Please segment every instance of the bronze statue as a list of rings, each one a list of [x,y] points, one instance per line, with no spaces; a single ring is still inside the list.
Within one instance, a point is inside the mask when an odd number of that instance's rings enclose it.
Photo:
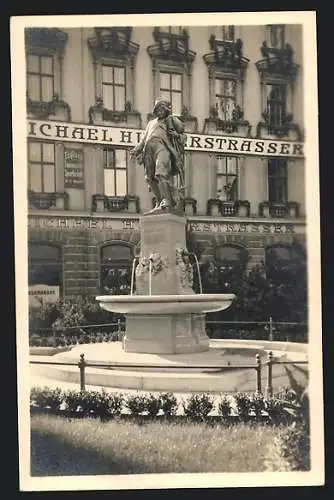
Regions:
[[[183,122],[171,113],[171,105],[169,101],[161,97],[156,100],[153,112],[156,117],[148,122],[143,139],[131,152],[131,156],[135,157],[139,165],[144,165],[145,178],[150,190],[153,194],[156,201],[156,206],[150,211],[153,212],[163,210],[168,210],[176,207],[179,208],[181,195],[184,189],[184,167],[183,163],[185,138]],[[175,188],[174,177],[179,175],[179,187]]]

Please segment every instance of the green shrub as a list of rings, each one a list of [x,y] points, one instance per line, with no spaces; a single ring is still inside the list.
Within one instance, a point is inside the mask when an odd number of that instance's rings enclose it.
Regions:
[[[261,394],[256,393],[251,395],[250,400],[250,409],[254,414],[257,417],[262,417],[264,411],[266,406],[264,396]]]
[[[230,400],[225,396],[221,395],[217,405],[218,415],[223,419],[224,419],[230,416],[232,407]]]
[[[281,437],[281,450],[282,456],[290,463],[291,471],[303,471],[310,470],[310,439],[309,428],[306,423],[294,422],[285,429]]]
[[[35,334],[33,335],[31,335],[29,339],[29,344],[32,346],[37,347],[42,346],[42,340],[40,336]]]
[[[124,399],[124,395],[120,393],[114,393],[109,395],[108,415],[111,416],[118,416],[122,413]]]
[[[239,393],[234,394],[234,397],[236,405],[238,415],[241,420],[247,421],[249,418],[252,405],[252,395],[245,393],[237,392]]]
[[[159,397],[160,397],[160,406],[162,410],[165,417],[169,418],[175,415],[177,411],[178,407],[177,399],[176,398],[173,393],[167,392],[169,393],[161,393]]]
[[[66,407],[69,411],[75,412],[81,409],[82,395],[83,394],[79,391],[75,390],[69,390],[64,393],[64,400]]]
[[[149,416],[153,417],[157,416],[161,408],[161,401],[160,397],[155,395],[151,393],[146,398],[146,410]]]
[[[199,421],[197,420],[203,421],[206,419],[213,408],[213,402],[211,397],[207,394],[193,394],[183,402],[183,409],[186,417],[192,420]]]
[[[145,395],[137,394],[132,394],[134,395],[129,395],[126,399],[125,404],[126,408],[130,411],[131,415],[136,416],[142,415],[143,413],[147,411],[147,398]]]
[[[285,408],[285,404],[283,399],[276,397],[271,397],[265,400],[265,410],[267,413],[271,421],[275,423],[283,423],[287,418],[287,414]]]
[[[42,388],[32,388],[30,395],[30,403],[32,406],[36,406],[40,408],[50,408],[54,410],[59,410],[64,400],[64,394],[62,390],[58,388],[54,389],[51,389],[47,387]]]

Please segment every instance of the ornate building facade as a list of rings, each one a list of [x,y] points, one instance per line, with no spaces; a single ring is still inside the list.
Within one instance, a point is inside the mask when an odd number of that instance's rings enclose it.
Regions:
[[[31,297],[38,295],[50,300],[60,296],[128,293],[133,259],[140,251],[139,215],[152,208],[152,197],[145,182],[143,172],[130,157],[129,152],[139,141],[151,114],[155,97],[162,96],[171,100],[174,113],[184,121],[187,134],[185,166],[186,184],[185,212],[188,218],[189,247],[197,256],[206,274],[215,269],[217,291],[233,289],[232,276],[263,261],[269,273],[278,266],[291,266],[306,259],[305,177],[303,147],[303,102],[302,27],[297,25],[266,25],[260,26],[128,27],[55,29],[27,28],[25,35],[27,82],[27,115],[29,283]]]

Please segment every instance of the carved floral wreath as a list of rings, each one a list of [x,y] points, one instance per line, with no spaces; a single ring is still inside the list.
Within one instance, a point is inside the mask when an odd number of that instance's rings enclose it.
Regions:
[[[163,258],[159,252],[154,252],[148,257],[142,257],[139,262],[137,269],[136,274],[140,274],[144,272],[149,272],[151,265],[151,272],[153,276],[164,270],[168,270],[168,263],[166,258]]]

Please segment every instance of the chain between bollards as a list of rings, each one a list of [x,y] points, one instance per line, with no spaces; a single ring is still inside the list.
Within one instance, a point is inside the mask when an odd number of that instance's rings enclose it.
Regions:
[[[79,360],[78,365],[80,372],[80,389],[81,391],[85,391],[85,372],[86,362],[84,358],[84,354],[80,354],[80,362]]]
[[[268,355],[267,368],[267,378],[266,397],[268,398],[272,397],[273,393],[272,374],[273,359],[273,355],[272,351],[269,351]]]
[[[262,386],[261,373],[262,369],[261,356],[258,354],[256,354],[256,363],[257,381],[257,393],[260,394],[262,393]]]

